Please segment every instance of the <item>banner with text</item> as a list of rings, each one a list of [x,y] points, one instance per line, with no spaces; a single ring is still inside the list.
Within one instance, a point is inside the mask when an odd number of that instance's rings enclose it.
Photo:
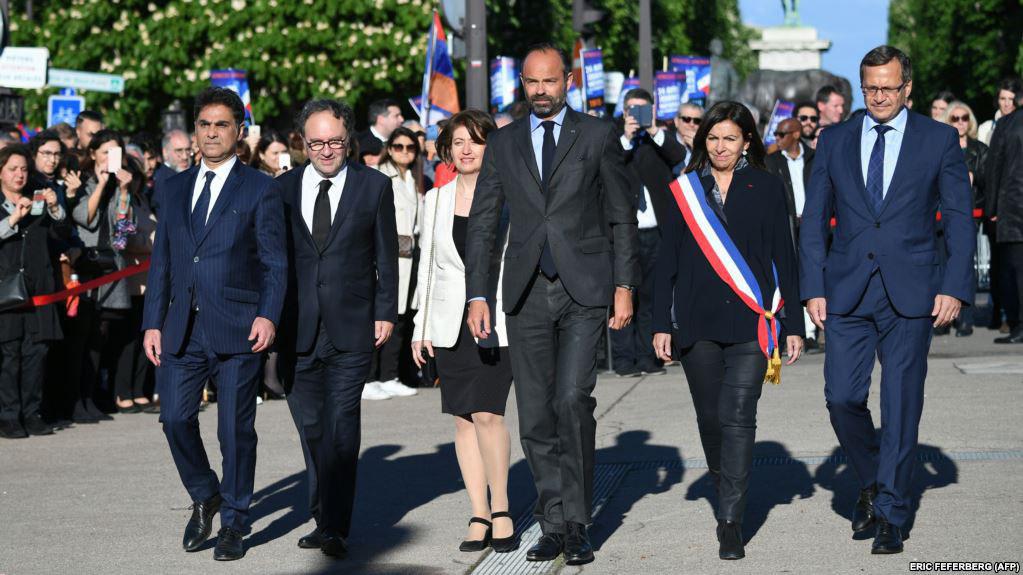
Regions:
[[[249,88],[246,75],[246,71],[234,69],[222,69],[210,71],[211,86],[227,88],[238,94],[245,107],[246,123],[251,126],[254,122],[251,109],[251,101]]]
[[[710,89],[711,66],[710,58],[701,56],[681,56],[675,55],[670,57],[670,67],[672,71],[685,73],[686,79],[684,90],[682,96],[682,102],[693,102],[705,107]]]
[[[764,137],[764,142],[765,146],[769,146],[776,141],[774,134],[780,122],[792,116],[795,107],[794,103],[776,99],[770,120],[765,130]]]
[[[583,76],[584,89],[587,102],[586,109],[599,111],[603,116],[605,103],[604,96],[604,72],[601,48],[584,50],[582,54]]]
[[[640,87],[640,81],[638,77],[629,77],[624,80],[618,97],[616,107],[614,113],[615,118],[623,116],[625,96],[631,89]]]
[[[657,71],[655,77],[656,119],[660,121],[667,121],[674,118],[682,102],[682,98],[686,76],[685,72],[663,71]]]
[[[516,60],[511,57],[500,56],[491,60],[490,69],[490,106],[496,112],[502,112],[515,101],[518,87],[518,68]]]

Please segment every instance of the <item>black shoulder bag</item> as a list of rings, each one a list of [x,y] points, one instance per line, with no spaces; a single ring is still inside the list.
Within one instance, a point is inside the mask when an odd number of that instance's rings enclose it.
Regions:
[[[19,268],[0,280],[0,312],[6,311],[20,307],[29,301],[30,296],[27,288],[27,284],[25,278],[25,252],[27,241],[28,227],[20,233],[22,237],[21,243]]]

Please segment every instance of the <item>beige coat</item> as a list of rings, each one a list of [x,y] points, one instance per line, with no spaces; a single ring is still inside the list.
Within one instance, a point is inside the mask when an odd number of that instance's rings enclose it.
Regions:
[[[403,179],[396,168],[390,163],[376,167],[380,172],[391,178],[395,209],[396,226],[398,235],[413,236],[418,236],[421,217],[422,196],[417,193],[411,170],[407,171]],[[412,258],[399,258],[398,263],[399,278],[398,295],[398,311],[399,315],[406,313],[412,274]]]

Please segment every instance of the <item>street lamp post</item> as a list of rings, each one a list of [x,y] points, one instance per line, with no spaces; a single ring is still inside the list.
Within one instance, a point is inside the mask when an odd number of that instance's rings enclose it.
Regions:
[[[467,52],[466,107],[481,110],[488,110],[488,92],[489,69],[487,57],[486,30],[486,11],[485,0],[466,0],[466,16],[463,30],[466,38]]]

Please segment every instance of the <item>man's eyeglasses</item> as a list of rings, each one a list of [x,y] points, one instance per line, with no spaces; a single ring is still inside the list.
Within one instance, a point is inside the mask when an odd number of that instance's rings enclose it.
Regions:
[[[45,151],[40,151],[36,153],[41,157],[48,159],[52,159],[59,160],[62,156],[61,152]]]
[[[418,149],[415,144],[407,144],[393,143],[389,146],[392,151],[398,152],[404,152],[415,153]]]
[[[681,120],[684,123],[691,123],[698,126],[702,120],[700,117],[696,117],[681,115],[677,115],[677,119]]]
[[[778,130],[780,131],[774,131],[774,136],[778,139],[784,138],[786,136],[790,134],[798,133],[800,131],[789,131],[787,132]]]
[[[965,114],[960,116],[958,115],[950,115],[949,119],[951,123],[969,122],[969,114]]]
[[[896,87],[876,86],[861,86],[862,93],[866,96],[876,96],[880,94],[886,97],[892,97],[902,90],[908,83],[903,83]]]
[[[347,148],[348,144],[348,140],[338,139],[334,139],[327,141],[316,140],[308,141],[306,144],[311,151],[318,152],[322,150],[326,146],[333,150],[341,150]]]
[[[800,122],[811,122],[816,123],[820,120],[818,115],[798,115],[797,117]]]

